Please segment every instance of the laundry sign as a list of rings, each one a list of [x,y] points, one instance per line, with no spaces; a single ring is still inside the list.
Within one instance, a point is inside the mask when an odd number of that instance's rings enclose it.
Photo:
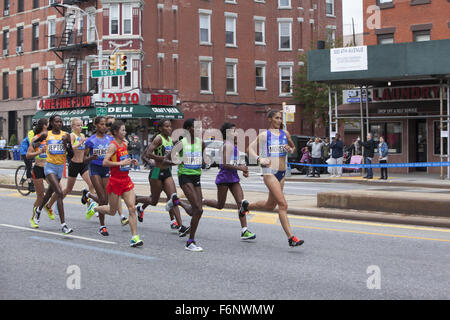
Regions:
[[[340,72],[357,71],[368,70],[368,63],[367,46],[358,46],[356,47],[351,47],[330,49],[330,72]]]

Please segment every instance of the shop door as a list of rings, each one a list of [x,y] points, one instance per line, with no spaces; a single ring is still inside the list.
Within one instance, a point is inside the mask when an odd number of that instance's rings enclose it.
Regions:
[[[416,162],[427,162],[427,127],[426,120],[419,120],[416,124],[416,140],[417,144],[416,155]],[[418,167],[417,166],[416,171],[427,171],[427,167]]]

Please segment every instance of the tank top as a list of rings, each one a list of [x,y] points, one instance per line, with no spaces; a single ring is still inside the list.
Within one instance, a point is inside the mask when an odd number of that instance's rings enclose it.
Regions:
[[[201,175],[202,161],[202,142],[199,138],[195,138],[195,143],[190,145],[185,137],[181,141],[183,145],[183,148],[181,153],[182,163],[179,164],[178,169],[178,175]]]
[[[46,145],[46,140],[42,141],[41,141],[39,146],[35,148],[35,152],[42,150]],[[35,156],[35,158],[36,160],[47,159],[47,153],[40,154]],[[40,134],[39,134],[35,136],[39,138],[40,136]]]
[[[167,141],[162,134],[158,134],[159,138],[160,136],[162,140],[162,145],[158,147],[158,148],[154,150],[154,154],[158,156],[164,156],[168,154],[172,151],[173,147],[173,142],[170,136]]]
[[[77,136],[76,134],[72,132],[72,133],[75,137],[75,140],[73,144],[74,147],[78,145],[81,145],[78,148],[78,150],[85,150],[86,147],[84,143],[80,144],[80,142],[82,138],[81,136]]]
[[[272,134],[270,130],[267,130],[267,136],[266,155],[264,156],[271,157],[285,157],[287,154],[285,147],[288,143],[287,137],[286,133],[282,130],[280,130],[280,135],[276,135]]]
[[[229,160],[227,164],[235,165],[239,165],[239,152],[237,146],[228,142],[227,142],[223,145],[223,149],[226,145],[234,147],[233,148],[233,150],[231,154],[229,159],[221,159],[220,169],[215,181],[216,184],[229,183],[236,183],[240,181],[239,176],[237,172],[237,170],[232,170],[224,168],[222,164],[227,160]],[[221,152],[221,158],[223,157],[223,152]]]
[[[95,155],[97,155],[97,159],[91,161],[91,163],[99,166],[103,166],[103,161],[110,144],[113,139],[110,135],[106,135],[102,138],[98,137],[94,134],[85,141],[85,146],[89,148],[90,148],[90,156]]]
[[[51,131],[48,131],[48,135],[46,139],[47,146],[47,162],[52,164],[59,165],[63,165],[66,161],[66,149],[62,139],[66,134],[66,132],[61,130],[59,134],[55,134]]]
[[[110,143],[115,145],[117,149],[116,150],[114,154],[112,155],[111,160],[113,162],[119,162],[127,159],[130,158],[128,152],[126,143],[124,143],[120,147],[115,140],[114,140]],[[125,166],[114,166],[110,168],[110,175],[112,178],[121,179],[127,177],[129,173],[130,167],[129,165]]]

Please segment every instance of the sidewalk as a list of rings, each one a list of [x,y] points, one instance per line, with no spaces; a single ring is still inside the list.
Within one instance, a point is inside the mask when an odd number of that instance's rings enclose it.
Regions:
[[[358,190],[358,184],[364,184],[382,186],[404,186],[422,188],[435,188],[450,189],[450,180],[440,180],[438,175],[428,175],[420,173],[407,175],[395,174],[388,180],[367,180],[359,176],[352,176],[346,175],[339,178],[330,178],[326,175],[321,175],[321,178],[313,178],[294,174],[287,178],[286,184],[290,181],[333,183],[351,183],[355,184],[355,190],[320,193],[316,196],[296,195],[285,195],[289,206],[288,214],[326,218],[356,220],[440,227],[450,228],[450,214],[447,209],[450,203],[450,191],[434,193],[428,192],[421,193],[417,192],[404,192],[400,190],[395,192],[377,191],[366,191]],[[252,202],[267,199],[267,192],[253,192],[244,190],[246,199]],[[0,169],[11,169],[16,168],[23,162],[19,161],[5,161],[0,161]],[[149,185],[135,184],[135,194],[146,195],[150,194]],[[203,189],[203,198],[208,199],[217,199],[217,191],[213,189]],[[80,195],[85,185],[83,181],[77,181],[72,193]],[[0,187],[15,189],[14,183],[0,178]],[[226,208],[233,209],[237,208],[231,193],[227,199]],[[181,189],[177,187],[180,198],[185,198]],[[160,202],[167,201],[164,192],[161,196]],[[250,167],[250,171],[258,171],[257,167]],[[63,178],[62,183],[64,187],[67,180]],[[386,206],[377,204],[387,204]],[[371,206],[367,204],[376,204]]]

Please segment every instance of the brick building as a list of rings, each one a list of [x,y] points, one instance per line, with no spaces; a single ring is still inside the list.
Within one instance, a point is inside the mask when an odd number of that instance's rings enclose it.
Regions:
[[[383,81],[372,80],[369,86],[369,102],[367,107],[368,115],[364,103],[363,116],[368,116],[369,125],[365,124],[376,138],[383,135],[387,140],[390,150],[389,161],[398,163],[413,162],[441,162],[441,130],[447,130],[445,124],[441,129],[440,114],[447,114],[447,96],[448,76],[440,78],[431,76],[414,79],[387,79]],[[364,0],[363,7],[365,27],[364,32],[364,44],[369,46],[374,45],[383,46],[387,53],[391,50],[392,44],[407,43],[415,43],[414,48],[429,48],[430,58],[434,49],[439,46],[432,40],[441,40],[450,39],[450,0]],[[355,121],[346,123],[342,129],[345,133],[345,144],[350,145],[355,138],[361,135],[361,128],[357,118],[361,116],[359,103],[353,103],[355,98],[345,96],[343,105],[339,107],[341,117],[355,116]],[[440,168],[424,167],[422,168],[401,168],[392,170],[399,172],[425,171],[429,173],[440,173]],[[426,54],[415,59],[415,63],[423,66],[424,70],[434,63]],[[447,139],[444,139],[442,154],[447,155]],[[445,108],[441,110],[441,93]],[[378,5],[379,11],[375,11],[370,7]],[[390,65],[391,61],[384,61],[383,65]],[[379,18],[377,26],[377,13]]]
[[[3,54],[0,58],[2,96],[0,100],[0,132],[8,138],[14,133],[20,140],[31,125],[31,119],[39,106],[50,105],[76,106],[63,103],[67,98],[92,96],[92,103],[112,95],[118,105],[115,111],[132,106],[130,97],[137,97],[135,102],[140,105],[165,104],[152,97],[169,97],[186,117],[202,119],[205,126],[219,128],[224,121],[230,121],[244,129],[266,127],[265,115],[269,108],[281,108],[282,102],[290,103],[294,73],[300,68],[299,55],[315,46],[316,41],[342,37],[342,0],[227,0],[222,1],[202,0],[154,0],[150,1],[134,0],[32,0],[0,0],[0,20]],[[118,52],[127,56],[127,71],[125,76],[109,77],[97,80],[90,77],[91,70],[99,69],[96,30],[101,38],[104,59],[101,69],[108,69],[108,55]],[[325,129],[311,128],[301,120],[298,107],[294,122],[287,127],[295,134],[325,134]],[[154,123],[149,119],[131,119],[126,122],[145,138]],[[57,4],[81,7],[83,14]],[[182,125],[176,122],[175,128]],[[103,89],[104,96],[98,92]],[[85,117],[96,115],[91,113]]]

